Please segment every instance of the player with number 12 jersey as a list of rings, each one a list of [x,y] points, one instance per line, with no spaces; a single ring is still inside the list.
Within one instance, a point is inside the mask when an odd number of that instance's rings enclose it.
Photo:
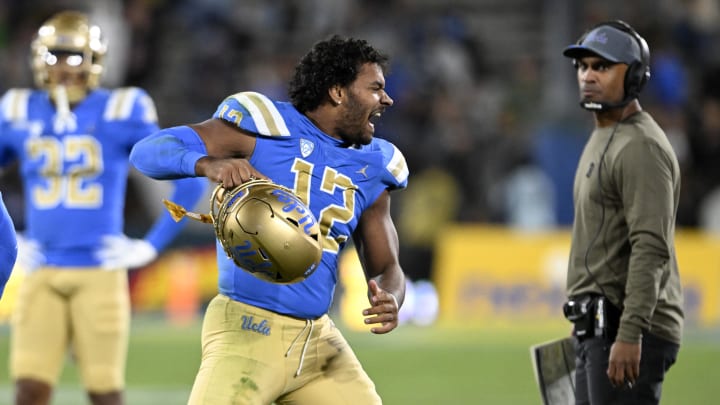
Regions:
[[[308,117],[298,112],[291,103],[274,101],[259,93],[241,92],[226,98],[213,115],[257,136],[256,145],[250,163],[274,182],[292,189],[308,205],[320,224],[323,250],[322,260],[317,270],[304,281],[288,285],[269,284],[236,267],[233,261],[227,259],[222,247],[218,245],[219,292],[236,300],[280,313],[302,318],[316,318],[328,312],[334,291],[326,286],[335,286],[338,277],[336,273],[338,254],[349,240],[357,225],[359,216],[384,190],[404,188],[407,184],[408,170],[403,154],[391,143],[381,138],[374,138],[370,144],[346,147],[341,140],[328,136],[317,128]]]

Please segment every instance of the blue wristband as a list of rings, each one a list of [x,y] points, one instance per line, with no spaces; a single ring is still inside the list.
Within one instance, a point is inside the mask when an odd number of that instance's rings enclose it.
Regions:
[[[187,176],[196,177],[197,175],[195,169],[196,162],[201,158],[207,156],[206,154],[191,150],[185,153],[182,157],[181,162],[181,167],[182,173],[189,175]]]

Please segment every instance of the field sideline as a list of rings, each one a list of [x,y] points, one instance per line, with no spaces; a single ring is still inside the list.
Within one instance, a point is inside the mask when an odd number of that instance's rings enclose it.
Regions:
[[[444,327],[420,328],[412,326],[404,326],[387,336],[375,336],[368,333],[345,331],[346,336],[374,381],[386,405],[487,404],[541,404],[530,364],[529,345],[563,336],[568,331],[564,326],[516,328]],[[127,403],[131,405],[184,405],[199,362],[199,326],[197,322],[185,327],[171,326],[161,320],[135,316],[133,322],[128,367],[128,382]],[[665,386],[663,405],[686,405],[714,403],[720,394],[720,386],[713,381],[720,371],[720,333],[689,331],[678,362],[670,372]],[[53,405],[82,405],[87,403],[77,384],[75,369],[71,366],[66,369]],[[7,373],[8,327],[1,326],[0,334],[0,404],[10,404],[12,395]]]

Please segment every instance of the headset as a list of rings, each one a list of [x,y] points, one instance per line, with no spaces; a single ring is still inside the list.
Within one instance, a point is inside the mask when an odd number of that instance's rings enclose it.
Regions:
[[[624,97],[619,103],[591,103],[598,106],[588,106],[581,104],[583,108],[595,110],[623,107],[634,99],[638,97],[651,76],[650,67],[650,52],[649,47],[645,39],[641,36],[628,24],[621,20],[614,20],[600,23],[585,32],[576,43],[581,46],[583,42],[590,33],[601,27],[608,26],[623,32],[631,37],[638,45],[640,52],[640,60],[632,62],[629,66],[624,79]],[[577,64],[576,59],[572,63]]]

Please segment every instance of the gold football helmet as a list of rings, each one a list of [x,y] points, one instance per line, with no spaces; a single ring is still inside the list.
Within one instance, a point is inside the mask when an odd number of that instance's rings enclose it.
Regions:
[[[63,11],[54,15],[41,26],[31,44],[32,66],[36,87],[49,90],[52,97],[55,83],[51,83],[48,67],[57,64],[57,53],[63,52],[74,54],[74,59],[67,59],[72,62],[71,66],[77,68],[88,76],[84,84],[66,86],[68,100],[71,104],[82,100],[90,90],[98,86],[103,69],[103,61],[107,48],[101,35],[101,30],[99,26],[90,24],[88,16],[78,11]]]
[[[220,186],[216,187],[211,198],[211,215],[187,212],[177,204],[164,200],[166,206],[176,220],[186,216],[199,221],[213,224],[216,235],[227,255],[238,266],[259,278],[273,283],[288,284],[301,281],[311,275],[318,267],[322,254],[322,241],[319,224],[310,210],[291,190],[266,180],[252,180],[230,190],[226,190]]]

